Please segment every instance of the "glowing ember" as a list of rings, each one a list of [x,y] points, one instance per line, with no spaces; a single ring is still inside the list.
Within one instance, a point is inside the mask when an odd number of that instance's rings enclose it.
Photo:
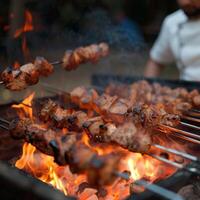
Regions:
[[[32,105],[32,101],[35,95],[35,93],[33,93],[30,95],[22,101],[23,102],[18,105],[12,105],[12,108],[16,108],[18,112],[19,117],[22,118],[26,116],[32,119],[33,117]]]

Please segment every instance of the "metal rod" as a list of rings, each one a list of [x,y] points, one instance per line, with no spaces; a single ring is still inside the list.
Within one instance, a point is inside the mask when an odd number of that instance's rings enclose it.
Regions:
[[[59,65],[63,63],[63,61],[55,61],[50,63],[52,65]]]
[[[0,124],[0,128],[4,129],[8,131],[9,129],[9,128],[5,126]]]
[[[9,121],[2,118],[0,118],[0,122],[1,122],[5,123],[9,125],[11,123]]]
[[[165,129],[167,129],[171,131],[179,133],[184,135],[190,137],[200,140],[200,135],[197,135],[193,133],[179,129],[172,127],[164,125],[161,125],[159,126]]]
[[[148,181],[142,180],[137,180],[134,184],[141,186],[142,186],[148,190],[161,196],[165,198],[165,199],[174,200],[184,200],[183,197],[178,194],[174,192],[164,188],[155,184],[147,182]]]
[[[186,137],[186,136],[175,133],[172,133],[173,136],[177,137],[186,141],[188,141],[192,143],[200,145],[200,141],[189,137]]]
[[[193,116],[196,117],[200,117],[200,113],[198,112],[188,111],[186,114],[193,117]]]
[[[188,116],[183,116],[180,118],[185,119],[193,122],[197,122],[200,123],[200,119],[195,118]]]
[[[172,161],[160,156],[150,153],[145,153],[148,155],[156,159],[172,166],[179,169],[182,169],[191,173],[193,173],[199,175],[200,175],[200,172],[197,168],[184,166],[183,165]]]
[[[185,122],[180,122],[181,125],[191,128],[198,130],[200,130],[200,127],[195,125],[190,124]]]
[[[165,147],[161,145],[155,144],[151,145],[157,148],[173,154],[177,155],[190,160],[196,162],[198,161],[199,163],[199,158],[190,154],[184,152],[169,148]]]
[[[157,185],[153,183],[148,182],[144,180],[138,180],[133,183],[131,184],[133,184],[145,187],[146,189],[163,197],[167,199],[174,200],[183,200],[183,198],[179,195],[162,187]],[[116,176],[117,176],[128,181],[130,180],[130,175],[128,173],[118,172],[119,171],[115,172]]]
[[[192,143],[200,145],[200,141],[189,137],[187,137],[183,135],[176,133],[172,133],[174,132],[170,133],[172,136],[182,139],[186,141],[192,142]],[[167,134],[169,134],[167,131],[160,128],[155,130],[157,130],[157,131]]]
[[[130,175],[127,173],[115,171],[114,174],[115,176],[116,174],[116,176],[128,181],[129,179],[130,181]]]
[[[195,112],[200,113],[200,110],[195,109],[191,109],[192,112]]]

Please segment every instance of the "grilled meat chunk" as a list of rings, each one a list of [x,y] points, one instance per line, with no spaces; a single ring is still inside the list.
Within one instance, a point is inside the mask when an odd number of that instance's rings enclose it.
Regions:
[[[162,105],[163,104],[153,105],[149,105],[144,104],[140,105],[137,105],[132,108],[133,109],[128,111],[130,112],[128,114],[133,121],[134,124],[139,124],[146,128],[154,128],[160,125],[161,124],[171,126],[175,126],[179,124],[180,122],[180,118],[178,115],[172,114],[167,113]]]
[[[89,110],[93,108],[93,103],[98,97],[99,96],[97,92],[93,89],[88,89],[84,87],[78,87],[76,88],[70,92],[71,99],[73,103],[79,106],[79,107],[83,109],[87,109]]]
[[[107,44],[105,43],[100,43],[99,45],[95,44],[88,46],[84,47],[80,47],[76,49],[73,51],[66,51],[66,52],[63,58],[63,65],[64,69],[69,70],[73,70],[77,68],[79,66],[77,65],[83,64],[87,62],[94,62],[98,61],[101,57],[103,57],[107,55],[109,51],[109,48]]]
[[[50,64],[45,58],[41,57],[36,57],[35,61],[34,62],[35,67],[38,72],[41,76],[45,76],[46,77],[53,73],[54,69],[53,65]]]

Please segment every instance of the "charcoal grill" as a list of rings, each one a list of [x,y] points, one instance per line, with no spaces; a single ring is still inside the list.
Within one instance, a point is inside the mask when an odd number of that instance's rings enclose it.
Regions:
[[[22,142],[15,141],[10,138],[9,134],[5,133],[2,130],[0,138],[1,145],[0,152],[0,159],[7,162],[0,162],[0,181],[2,190],[0,190],[0,195],[5,197],[5,199],[16,199],[16,197],[19,199],[64,199],[75,199],[73,198],[64,196],[61,192],[42,182],[19,170],[7,163],[11,161],[12,163],[12,159],[20,155],[21,152]],[[166,188],[176,192],[183,186],[192,182],[196,180],[196,176],[192,176],[191,173],[181,170],[180,170],[170,177],[164,180],[157,182],[157,185]],[[143,79],[145,78],[137,77],[124,77],[108,75],[94,75],[92,78],[92,85],[97,87],[102,88],[112,82],[122,83],[126,83],[126,84]],[[151,82],[155,82],[172,87],[184,87],[188,89],[188,90],[200,88],[200,83],[193,82],[177,81],[173,81],[154,79],[145,79]],[[127,200],[153,200],[151,199],[159,200],[163,198],[156,196],[154,193],[147,191],[144,192],[139,194],[135,194],[128,197]],[[2,116],[9,116],[5,118],[9,120],[16,116],[16,112],[10,113],[10,107],[13,103],[8,104],[0,106],[0,111]],[[40,103],[45,101],[48,98],[43,98],[41,99],[35,99],[36,108],[40,108]],[[57,95],[52,97],[50,97],[57,101],[63,101],[66,99],[61,95]],[[9,191],[16,191],[12,192]]]

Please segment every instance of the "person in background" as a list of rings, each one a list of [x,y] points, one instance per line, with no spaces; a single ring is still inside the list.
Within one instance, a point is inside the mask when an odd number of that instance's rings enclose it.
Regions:
[[[170,63],[176,63],[180,73],[180,79],[185,80],[196,81],[200,81],[200,0],[177,0],[180,9],[174,13],[166,17],[164,21],[158,38],[150,52],[150,57],[145,70],[144,75],[147,77],[157,77],[165,66]]]

